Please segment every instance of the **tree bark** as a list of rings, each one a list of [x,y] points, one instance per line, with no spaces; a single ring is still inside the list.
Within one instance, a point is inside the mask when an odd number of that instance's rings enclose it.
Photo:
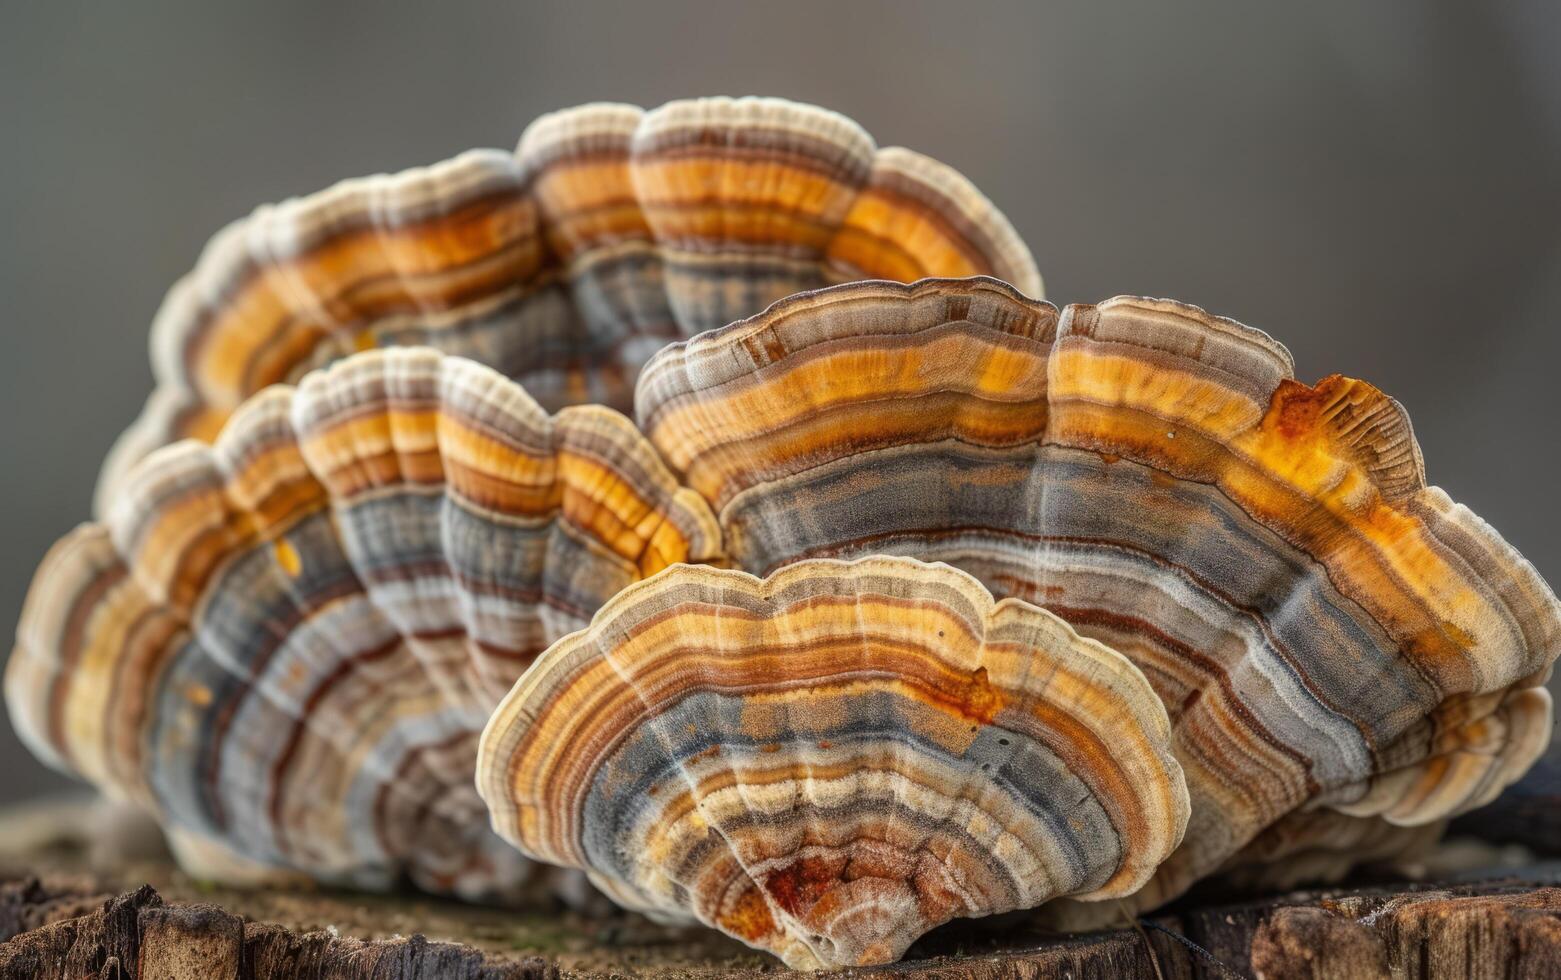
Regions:
[[[191,881],[165,860],[142,857],[113,869],[91,866],[80,846],[40,846],[29,840],[19,872],[2,869],[20,860],[0,843],[0,978],[121,980],[593,980],[633,975],[656,980],[705,980],[716,977],[756,978],[784,972],[776,961],[707,930],[670,930],[626,914],[537,913],[467,906],[413,893],[379,896],[304,890],[234,891]],[[1267,980],[1376,980],[1380,978],[1561,978],[1561,886],[1554,866],[1532,865],[1514,877],[1431,887],[1400,882],[1230,902],[1230,893],[1208,888],[1166,911],[1116,931],[1066,937],[1039,932],[1021,916],[952,924],[922,939],[903,963],[851,973],[935,980],[1119,980],[1199,980],[1236,977]]]
[[[1380,978],[1561,978],[1561,888],[1510,882],[1464,885],[1449,889],[1300,893],[1269,901],[1189,910],[1148,920],[1135,929],[1068,937],[1033,935],[1019,927],[999,937],[972,928],[946,929],[924,942],[902,964],[861,972],[940,980],[1141,978],[1155,980],[1243,977],[1266,980],[1376,980]],[[131,980],[585,980],[632,973],[663,978],[756,977],[781,971],[777,965],[742,954],[695,964],[643,955],[614,964],[610,942],[601,951],[608,959],[582,966],[568,966],[566,957],[495,953],[454,936],[433,940],[421,935],[366,939],[250,919],[239,910],[206,903],[170,904],[151,885],[106,898],[93,892],[94,881],[81,878],[9,881],[1,887],[0,977]],[[318,915],[352,919],[350,900],[321,894],[308,899]]]

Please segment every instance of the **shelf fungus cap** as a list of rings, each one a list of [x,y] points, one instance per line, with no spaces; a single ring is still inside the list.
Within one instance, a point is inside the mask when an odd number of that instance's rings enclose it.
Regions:
[[[85,524],[56,545],[37,572],[26,601],[4,685],[12,722],[39,757],[159,816],[186,857],[203,871],[243,882],[263,879],[265,868],[295,869],[326,882],[386,888],[405,872],[426,889],[470,897],[524,898],[532,872],[513,850],[493,836],[472,783],[478,736],[491,710],[531,660],[556,639],[586,624],[599,605],[626,585],[676,562],[717,558],[719,534],[703,501],[679,485],[628,419],[602,407],[571,407],[549,416],[514,382],[479,364],[425,348],[361,353],[305,378],[299,388],[276,386],[248,401],[212,445],[187,440],[156,452],[127,475],[106,524]]]
[[[853,562],[801,562],[762,580],[739,571],[680,565],[626,589],[603,607],[590,626],[550,647],[505,698],[483,733],[477,781],[499,834],[539,860],[584,869],[620,904],[670,918],[695,919],[780,956],[792,968],[842,967],[894,961],[925,931],[947,920],[1031,907],[1061,894],[1101,900],[1138,889],[1181,838],[1189,807],[1164,708],[1133,664],[1050,614],[1017,599],[998,602],[974,578],[949,566],[877,556]]]
[[[1130,296],[1059,310],[987,278],[850,284],[791,298],[758,316],[666,348],[643,369],[636,396],[639,424],[667,461],[716,511],[731,563],[759,575],[802,559],[888,553],[944,561],[977,575],[994,593],[1040,604],[1135,661],[1166,703],[1193,801],[1187,840],[1141,897],[1154,905],[1219,867],[1266,827],[1304,806],[1416,827],[1486,803],[1531,765],[1550,737],[1551,703],[1542,685],[1561,649],[1561,605],[1536,570],[1486,523],[1425,480],[1423,459],[1402,406],[1367,383],[1335,375],[1309,386],[1293,379],[1291,355],[1267,334],[1183,303]]]
[[[546,409],[587,402],[628,410],[638,367],[662,344],[757,313],[771,302],[796,291],[856,279],[992,273],[1037,296],[1042,284],[1029,252],[1006,219],[969,181],[944,164],[904,148],[879,148],[860,126],[835,112],[773,98],[674,101],[649,112],[630,105],[598,103],[544,115],[526,129],[515,152],[478,148],[432,166],[348,180],[315,194],[261,207],[211,239],[194,270],[172,288],[153,322],[151,344],[157,389],[111,455],[98,486],[101,517],[123,472],[153,449],[186,436],[210,442],[242,400],[271,383],[293,382],[315,367],[368,347],[427,345],[480,361],[521,382]]]

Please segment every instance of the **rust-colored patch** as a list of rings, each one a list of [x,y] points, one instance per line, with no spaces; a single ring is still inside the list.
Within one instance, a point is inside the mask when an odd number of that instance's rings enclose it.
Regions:
[[[833,743],[829,740],[819,740],[817,744],[818,748],[822,750],[827,750],[832,748]]]
[[[971,674],[962,698],[961,710],[964,715],[985,724],[990,724],[1002,707],[1002,698],[1000,692],[991,684],[985,667],[979,667]]]
[[[773,329],[767,329],[757,334],[745,338],[742,343],[754,362],[761,365],[774,363],[785,358],[788,353],[787,348]]]
[[[801,918],[839,879],[838,862],[803,857],[765,877],[761,885],[776,904],[788,914]]]
[[[717,923],[722,930],[751,943],[760,943],[776,931],[774,921],[763,895],[756,889],[751,889],[743,893],[730,911],[718,916]]]
[[[1442,626],[1443,631],[1460,647],[1467,650],[1475,646],[1475,638],[1465,630],[1455,623],[1450,621],[1443,621]]]
[[[1272,398],[1263,425],[1288,439],[1299,439],[1315,433],[1321,422],[1325,410],[1336,402],[1342,389],[1351,382],[1337,373],[1322,379],[1314,388],[1292,379],[1282,379]]]
[[[1157,468],[1150,468],[1149,473],[1151,483],[1157,487],[1164,489],[1170,489],[1175,487],[1178,481],[1170,474],[1163,471]]]
[[[698,763],[719,756],[721,749],[720,744],[715,744],[697,753],[690,758],[690,763]]]
[[[1452,677],[1466,672],[1469,668],[1462,656],[1463,648],[1458,644],[1456,636],[1441,628],[1439,624],[1418,630],[1401,642],[1401,652],[1423,670],[1429,670],[1436,681],[1444,685],[1453,683]]]
[[[1121,458],[1119,455],[1110,453],[1098,453],[1103,462],[1108,466],[1120,462]]]
[[[780,751],[781,745],[777,743],[769,743],[760,748],[761,753],[768,754],[772,754]]]

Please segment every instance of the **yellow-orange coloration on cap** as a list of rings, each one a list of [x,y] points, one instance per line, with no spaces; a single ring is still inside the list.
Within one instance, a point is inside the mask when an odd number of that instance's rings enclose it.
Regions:
[[[1141,674],[1124,658],[1018,599],[996,602],[975,579],[948,566],[884,557],[797,563],[762,581],[739,571],[680,565],[626,589],[603,607],[588,628],[558,642],[534,664],[492,716],[479,751],[478,784],[499,833],[539,860],[586,869],[605,892],[630,908],[705,922],[804,969],[892,962],[924,931],[950,919],[1028,908],[1061,894],[1101,900],[1135,891],[1179,841],[1187,815],[1186,787],[1168,747],[1166,712]]]
[[[393,348],[355,355],[305,378],[297,389],[276,386],[248,401],[212,446],[186,441],[157,451],[126,476],[107,524],[84,524],[55,547],[39,569],[25,605],[5,683],[11,718],[38,756],[157,813],[200,872],[253,882],[269,867],[362,887],[389,887],[404,871],[425,888],[472,897],[524,898],[537,871],[492,834],[471,783],[478,735],[494,705],[532,659],[626,585],[673,563],[719,558],[719,534],[703,501],[679,485],[627,418],[596,405],[566,408],[551,417],[516,384],[484,366],[427,349]]]
[[[1333,375],[1310,387],[1291,378],[1291,355],[1268,335],[1185,304],[1130,296],[1059,310],[991,279],[851,284],[793,297],[750,319],[663,349],[642,371],[635,400],[639,423],[670,464],[716,510],[731,563],[759,575],[802,559],[888,553],[945,561],[974,574],[997,594],[1036,602],[1135,661],[1168,706],[1193,804],[1186,841],[1135,901],[1153,906],[1222,866],[1265,828],[1305,808],[1417,827],[1486,803],[1530,766],[1550,736],[1550,700],[1542,685],[1561,647],[1561,606],[1534,568],[1480,519],[1425,482],[1422,458],[1403,408],[1369,384]],[[1356,828],[1340,839],[1392,834]]]
[[[474,150],[429,167],[346,181],[315,194],[263,207],[214,236],[193,271],[173,287],[152,325],[152,356],[158,386],[138,421],[122,437],[99,479],[98,514],[103,517],[118,479],[147,452],[180,438],[215,439],[225,419],[251,394],[348,354],[380,347],[422,344],[481,361],[522,384],[547,409],[592,402],[627,411],[638,367],[662,344],[751,314],[795,291],[856,279],[992,273],[1037,296],[1043,286],[1029,252],[1002,214],[966,179],[947,166],[904,148],[879,148],[859,125],[834,112],[777,98],[679,100],[649,111],[601,102],[548,114],[529,125],[514,151]]]

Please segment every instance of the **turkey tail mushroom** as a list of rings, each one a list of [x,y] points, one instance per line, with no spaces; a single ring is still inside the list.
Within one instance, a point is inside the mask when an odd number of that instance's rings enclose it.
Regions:
[[[157,387],[142,414],[117,444],[98,483],[97,514],[103,517],[122,474],[153,449],[185,437],[210,442],[243,399],[272,383],[291,382],[326,362],[369,347],[428,345],[482,362],[519,381],[548,410],[590,401],[627,411],[639,366],[664,343],[750,315],[791,292],[856,279],[992,273],[1036,293],[1042,284],[1029,252],[1002,214],[958,172],[908,149],[878,149],[860,125],[827,110],[775,98],[676,101],[649,112],[624,104],[592,104],[543,116],[526,129],[515,152],[476,149],[434,166],[346,181],[316,194],[262,207],[214,236],[194,270],[172,288],[152,326],[152,354]]]
[[[1163,707],[1139,671],[1124,658],[1026,602],[994,599],[973,577],[944,565],[878,556],[853,562],[803,561],[761,580],[740,571],[677,565],[608,601],[588,628],[554,644],[518,682],[484,730],[477,783],[499,833],[539,860],[588,870],[600,888],[628,907],[675,919],[695,919],[778,955],[794,968],[842,967],[895,961],[921,933],[950,919],[1032,907],[1060,894],[1102,900],[1138,889],[1180,839],[1189,807]]]
[[[1058,310],[991,279],[851,284],[791,298],[756,317],[666,348],[641,373],[636,404],[640,425],[669,462],[714,508],[734,565],[760,575],[801,559],[887,553],[944,561],[977,575],[995,594],[1033,601],[1134,660],[1166,703],[1193,800],[1187,839],[1138,900],[1156,905],[1219,867],[1266,826],[1308,804],[1415,826],[1485,803],[1532,763],[1550,736],[1550,699],[1541,686],[1561,648],[1561,604],[1532,566],[1480,519],[1425,482],[1421,455],[1401,406],[1366,383],[1333,375],[1311,387],[1292,380],[1289,352],[1263,333],[1181,303],[1128,297]]]
[[[295,868],[325,881],[382,889],[404,872],[428,890],[472,897],[525,897],[530,866],[492,834],[471,782],[478,736],[490,712],[527,664],[553,641],[588,622],[599,605],[626,585],[673,563],[718,558],[718,532],[704,502],[678,484],[627,418],[602,407],[571,407],[549,417],[517,384],[481,365],[424,348],[361,353],[305,378],[298,389],[275,386],[247,402],[211,445],[188,440],[159,450],[128,474],[106,524],[84,524],[55,547],[34,578],[5,678],[13,722],[39,756],[155,813],[202,868]]]

